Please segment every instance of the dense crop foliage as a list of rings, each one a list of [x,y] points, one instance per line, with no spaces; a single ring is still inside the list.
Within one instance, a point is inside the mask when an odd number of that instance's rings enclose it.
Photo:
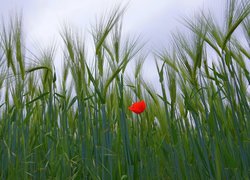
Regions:
[[[120,9],[115,11],[101,21],[92,31],[94,54],[91,58],[86,52],[86,45],[83,39],[67,27],[61,34],[64,44],[63,69],[61,74],[57,74],[58,67],[54,67],[55,47],[44,50],[40,53],[31,52],[25,47],[21,19],[15,19],[8,25],[2,24],[0,35],[0,179],[162,179],[247,179],[250,175],[250,97],[249,92],[250,76],[249,72],[250,54],[250,1],[231,1],[227,5],[224,25],[218,25],[213,16],[202,14],[194,20],[185,20],[185,24],[190,31],[190,36],[179,34],[173,35],[173,43],[170,49],[165,51],[155,50],[155,63],[159,76],[158,83],[161,88],[160,92],[155,91],[143,78],[142,68],[145,57],[138,39],[125,38],[121,32],[121,17],[124,11]],[[137,115],[127,109],[132,103],[143,99],[148,104],[144,112]],[[127,65],[135,60],[134,74],[127,75]]]

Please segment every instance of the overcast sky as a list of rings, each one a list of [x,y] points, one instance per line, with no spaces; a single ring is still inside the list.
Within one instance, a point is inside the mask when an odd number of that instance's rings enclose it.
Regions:
[[[96,18],[101,17],[106,12],[111,9],[116,5],[125,5],[129,2],[129,5],[124,18],[124,31],[133,34],[139,34],[145,36],[146,39],[155,42],[164,40],[164,37],[169,36],[169,32],[173,31],[179,24],[178,20],[185,16],[191,16],[202,9],[208,9],[215,1],[216,3],[215,9],[219,3],[214,0],[129,0],[59,0],[0,0],[1,3],[0,12],[5,18],[14,13],[22,11],[24,23],[24,27],[28,40],[30,39],[47,42],[56,37],[63,23],[67,22],[74,27],[86,30],[95,22]],[[223,0],[219,0],[221,3]]]
[[[90,30],[91,24],[93,25],[97,19],[117,5],[125,5],[129,3],[128,8],[124,17],[124,33],[134,36],[140,35],[148,42],[147,47],[160,48],[167,45],[170,38],[171,33],[177,30],[181,31],[180,21],[182,17],[192,17],[200,11],[210,9],[214,12],[219,13],[222,9],[224,0],[129,0],[131,1],[125,0],[0,0],[0,15],[6,20],[11,15],[22,12],[23,18],[23,25],[26,43],[30,45],[35,43],[39,43],[46,47],[52,41],[57,41],[59,37],[59,33],[62,27],[65,22],[73,27],[86,33]],[[152,61],[145,64],[147,70],[154,65]],[[153,80],[157,76],[151,76],[150,79]]]

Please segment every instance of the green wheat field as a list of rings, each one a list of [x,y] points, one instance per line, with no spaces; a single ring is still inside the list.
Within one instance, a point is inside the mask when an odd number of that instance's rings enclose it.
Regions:
[[[191,179],[250,179],[250,173],[250,58],[250,1],[228,0],[224,10],[226,12],[222,25],[212,14],[200,13],[194,18],[184,18],[185,31],[173,34],[172,41],[163,49],[152,49],[153,61],[159,75],[153,85],[143,77],[143,62],[148,57],[144,50],[144,42],[139,38],[128,38],[122,32],[122,19],[125,9],[119,7],[104,17],[91,30],[93,56],[85,50],[88,45],[81,36],[68,26],[64,27],[60,34],[64,44],[62,57],[63,67],[60,72],[55,64],[55,46],[33,52],[26,47],[23,36],[22,21],[18,15],[7,23],[2,23],[0,31],[0,179],[130,179]],[[144,112],[137,115],[128,109],[134,102],[145,100],[147,106]],[[155,84],[160,88],[156,91]]]

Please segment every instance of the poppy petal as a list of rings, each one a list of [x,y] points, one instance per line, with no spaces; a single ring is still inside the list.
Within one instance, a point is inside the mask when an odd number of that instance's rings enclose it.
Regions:
[[[143,100],[141,101],[133,103],[130,107],[129,105],[129,110],[137,114],[138,114],[142,113],[145,109],[146,108],[146,104]]]

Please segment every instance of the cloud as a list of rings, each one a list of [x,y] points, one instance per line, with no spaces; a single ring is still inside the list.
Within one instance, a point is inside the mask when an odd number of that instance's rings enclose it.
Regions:
[[[165,25],[157,19],[163,18],[160,16],[165,15],[170,18],[183,11],[184,8],[188,9],[188,8],[197,6],[197,4],[200,4],[201,0],[189,0],[188,2],[179,0],[171,0],[167,1],[157,0],[154,1],[150,0],[137,0],[133,1],[123,0],[76,0],[72,1],[64,0],[55,0],[51,1],[47,0],[38,0],[34,1],[30,0],[12,0],[12,3],[4,3],[0,10],[5,14],[9,11],[22,10],[24,15],[25,25],[29,34],[40,37],[43,39],[52,39],[44,37],[57,32],[61,23],[65,22],[71,23],[75,26],[82,27],[84,30],[108,9],[120,4],[124,5],[129,4],[124,23],[125,23],[125,30],[130,31],[144,31],[144,28],[150,26],[150,23],[155,22],[160,23],[161,25]]]
[[[66,23],[72,27],[85,31],[90,30],[90,25],[95,23],[103,14],[107,13],[113,8],[118,5],[129,5],[124,17],[124,34],[141,35],[148,43],[148,50],[156,49],[167,46],[170,40],[170,34],[175,31],[181,28],[179,20],[184,16],[193,16],[198,11],[202,9],[213,8],[219,11],[222,5],[215,0],[208,1],[202,0],[151,0],[71,0],[73,1],[65,0],[35,0],[10,0],[10,1],[1,2],[0,13],[1,11],[6,19],[9,13],[13,13],[16,11],[22,11],[24,22],[24,31],[26,35],[28,46],[38,42],[45,46],[51,44],[51,41],[57,40],[61,37],[59,33],[64,23]],[[145,71],[151,71],[153,61],[149,60],[146,64]],[[148,73],[147,75],[149,79],[155,78],[155,76]]]

